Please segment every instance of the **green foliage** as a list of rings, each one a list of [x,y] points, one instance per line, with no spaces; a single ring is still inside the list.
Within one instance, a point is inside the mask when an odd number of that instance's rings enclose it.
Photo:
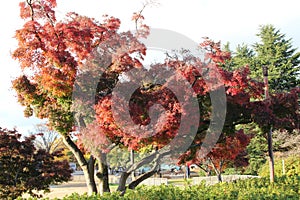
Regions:
[[[251,139],[250,143],[247,148],[247,150],[249,157],[249,166],[247,169],[247,173],[255,175],[258,175],[258,172],[262,165],[266,163],[265,153],[267,150],[267,142],[265,138],[258,132],[258,134],[254,137]]]
[[[299,155],[297,156],[291,156],[287,158],[283,159],[284,158],[280,159],[280,158],[275,159],[275,165],[274,163],[275,171],[275,176],[279,176],[283,175],[283,164],[282,160],[284,160],[285,175],[290,176],[296,175],[300,176],[300,157]],[[269,175],[269,164],[268,162],[264,165],[263,165],[259,172],[259,175],[264,177],[268,177]]]
[[[124,196],[120,196],[120,193],[116,192],[112,193],[106,193],[102,196],[98,195],[93,195],[89,196],[86,194],[82,195],[74,194],[63,198],[63,200],[110,200],[157,200],[188,200],[211,199],[227,199],[231,200],[256,199],[299,199],[300,191],[300,176],[283,176],[276,179],[272,185],[267,177],[261,178],[256,178],[243,180],[239,180],[235,182],[227,183],[219,183],[214,185],[206,186],[204,182],[198,185],[179,187],[172,185],[148,186],[141,185],[134,190],[127,190]]]
[[[223,173],[223,175],[226,175],[239,174],[239,175],[244,173],[243,170],[243,168],[239,167],[229,167],[225,169]]]
[[[40,196],[35,192],[40,191],[49,192],[49,186],[52,184],[61,183],[67,181],[71,178],[71,170],[67,161],[58,161],[57,159],[64,155],[57,151],[50,153],[40,149],[37,150],[34,146],[34,136],[26,137],[21,140],[21,134],[18,134],[16,130],[11,131],[0,128],[0,199],[14,199],[23,194],[28,193],[33,196]]]
[[[109,164],[109,166],[113,169],[115,169],[119,167],[127,167],[130,165],[131,165],[130,155],[130,151],[125,147],[120,145],[113,148],[107,155],[107,160]],[[134,151],[134,161],[137,162],[141,160],[147,153],[150,149],[149,145],[141,149],[142,152],[140,152]]]
[[[244,44],[237,46],[235,51],[231,60],[228,64],[231,66],[231,69],[237,69],[246,65],[249,65],[250,67],[254,65],[255,67],[255,54],[253,50],[248,47],[248,45]]]
[[[107,155],[108,162],[111,168],[123,167],[127,166],[130,161],[130,152],[126,149],[125,148],[123,149],[119,147],[116,147],[112,149]]]
[[[259,43],[254,44],[254,49],[257,54],[258,65],[267,65],[269,68],[269,80],[270,88],[278,91],[287,90],[294,87],[298,86],[300,83],[299,75],[300,71],[300,52],[296,52],[296,49],[292,47],[292,39],[286,39],[285,33],[284,35],[272,25],[265,25],[260,27],[260,31],[257,35],[260,39]],[[261,72],[261,67],[257,67],[257,72]]]
[[[245,133],[251,137],[250,143],[247,147],[248,160],[249,164],[244,172],[245,174],[258,175],[258,172],[262,165],[266,162],[267,142],[265,137],[258,125],[254,123],[249,123],[251,124],[245,124],[236,126],[237,129],[243,129]]]
[[[271,91],[286,91],[292,88],[299,86],[300,82],[299,76],[300,72],[300,52],[295,51],[298,49],[292,47],[292,39],[286,39],[286,35],[282,33],[272,25],[264,25],[260,27],[259,32],[257,35],[261,41],[255,43],[252,48],[251,48],[245,44],[239,45],[237,47],[230,62],[231,68],[235,69],[247,65],[249,65],[251,72],[252,77],[258,80],[262,80],[263,77],[262,72],[262,66],[267,64],[269,73],[269,83]]]

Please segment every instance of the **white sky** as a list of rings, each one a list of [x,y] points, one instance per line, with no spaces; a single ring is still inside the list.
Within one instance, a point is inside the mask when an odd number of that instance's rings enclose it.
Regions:
[[[220,40],[224,44],[229,40],[232,50],[238,44],[252,44],[259,40],[256,36],[259,25],[266,24],[272,24],[288,37],[293,39],[293,45],[300,51],[300,0],[254,0],[250,1],[236,0],[188,0],[182,1],[178,0],[156,0],[161,4],[156,7],[146,8],[144,15],[146,19],[145,22],[153,28],[163,28],[178,32],[188,37],[197,42],[201,42],[202,37],[207,36],[214,40]],[[23,117],[22,107],[17,104],[16,98],[11,88],[11,80],[19,74],[18,63],[10,58],[10,51],[14,50],[16,46],[16,41],[12,38],[16,29],[22,27],[22,21],[19,17],[19,0],[8,0],[2,5],[0,9],[1,28],[0,37],[0,65],[1,69],[0,76],[0,127],[11,128],[15,126],[23,133],[27,133],[38,121],[33,118],[27,119]],[[143,0],[57,0],[58,6],[58,14],[62,15],[67,12],[74,11],[80,14],[90,16],[100,20],[103,13],[120,18],[122,23],[122,30],[133,29],[133,24],[130,20],[133,12],[138,11],[142,6]]]

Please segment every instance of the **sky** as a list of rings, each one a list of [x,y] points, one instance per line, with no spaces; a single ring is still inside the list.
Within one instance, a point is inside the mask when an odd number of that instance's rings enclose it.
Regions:
[[[145,23],[153,28],[161,28],[166,29],[180,33],[199,43],[202,41],[202,37],[208,37],[214,40],[219,41],[223,44],[230,42],[231,49],[234,50],[235,46],[242,43],[250,45],[259,40],[256,36],[260,25],[271,24],[285,34],[287,38],[292,38],[293,46],[300,51],[300,0],[254,0],[250,1],[236,0],[187,0],[183,1],[177,0],[157,0],[158,5],[146,8],[143,13],[145,17]],[[17,46],[16,40],[13,37],[16,30],[21,28],[23,23],[19,16],[19,9],[18,5],[21,0],[8,0],[0,9],[1,30],[0,35],[0,65],[1,69],[0,76],[0,127],[5,128],[11,128],[15,127],[22,133],[27,133],[33,130],[33,126],[41,121],[35,118],[23,118],[23,109],[17,102],[16,94],[11,88],[11,81],[21,74],[17,62],[11,58],[10,54]],[[122,21],[121,30],[131,30],[134,24],[131,22],[132,13],[141,10],[144,0],[57,0],[57,13],[58,17],[62,17],[66,12],[74,12],[101,20],[103,15],[106,14],[117,17]]]

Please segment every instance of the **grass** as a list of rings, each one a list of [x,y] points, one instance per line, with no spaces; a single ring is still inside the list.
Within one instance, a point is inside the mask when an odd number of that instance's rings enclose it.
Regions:
[[[110,183],[109,186],[111,191],[113,192],[117,190],[118,184],[114,184]]]
[[[178,179],[168,179],[168,184],[177,185],[191,184],[192,183],[192,179],[185,179],[182,178]]]

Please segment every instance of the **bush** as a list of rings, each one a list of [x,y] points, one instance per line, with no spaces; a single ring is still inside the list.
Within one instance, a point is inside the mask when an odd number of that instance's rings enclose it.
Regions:
[[[284,159],[285,171],[285,175],[289,176],[298,175],[300,176],[300,156],[291,156],[289,157]],[[283,172],[282,159],[277,158],[279,159],[275,159],[275,165],[274,163],[275,172],[275,176],[277,176],[278,177],[283,175]],[[266,162],[262,167],[259,172],[259,176],[266,177],[270,176],[269,175],[269,162]]]
[[[51,184],[61,183],[67,181],[71,178],[71,170],[67,161],[59,161],[55,159],[62,157],[63,153],[57,152],[49,153],[44,150],[34,148],[34,136],[26,137],[22,139],[20,134],[15,130],[9,130],[0,128],[0,199],[15,199],[25,193],[38,197],[39,195],[36,191],[48,191]]]
[[[102,196],[98,195],[91,195],[93,196],[73,194],[62,199],[65,200],[99,200],[170,200],[188,200],[211,199],[241,200],[248,199],[287,199],[299,199],[300,193],[300,176],[283,176],[275,179],[275,183],[271,184],[267,177],[242,180],[237,180],[239,181],[228,183],[220,183],[210,186],[206,186],[204,182],[198,185],[188,186],[182,188],[172,185],[150,186],[145,186],[143,185],[138,187],[134,190],[128,190],[123,197],[117,192],[111,193],[107,193]]]

